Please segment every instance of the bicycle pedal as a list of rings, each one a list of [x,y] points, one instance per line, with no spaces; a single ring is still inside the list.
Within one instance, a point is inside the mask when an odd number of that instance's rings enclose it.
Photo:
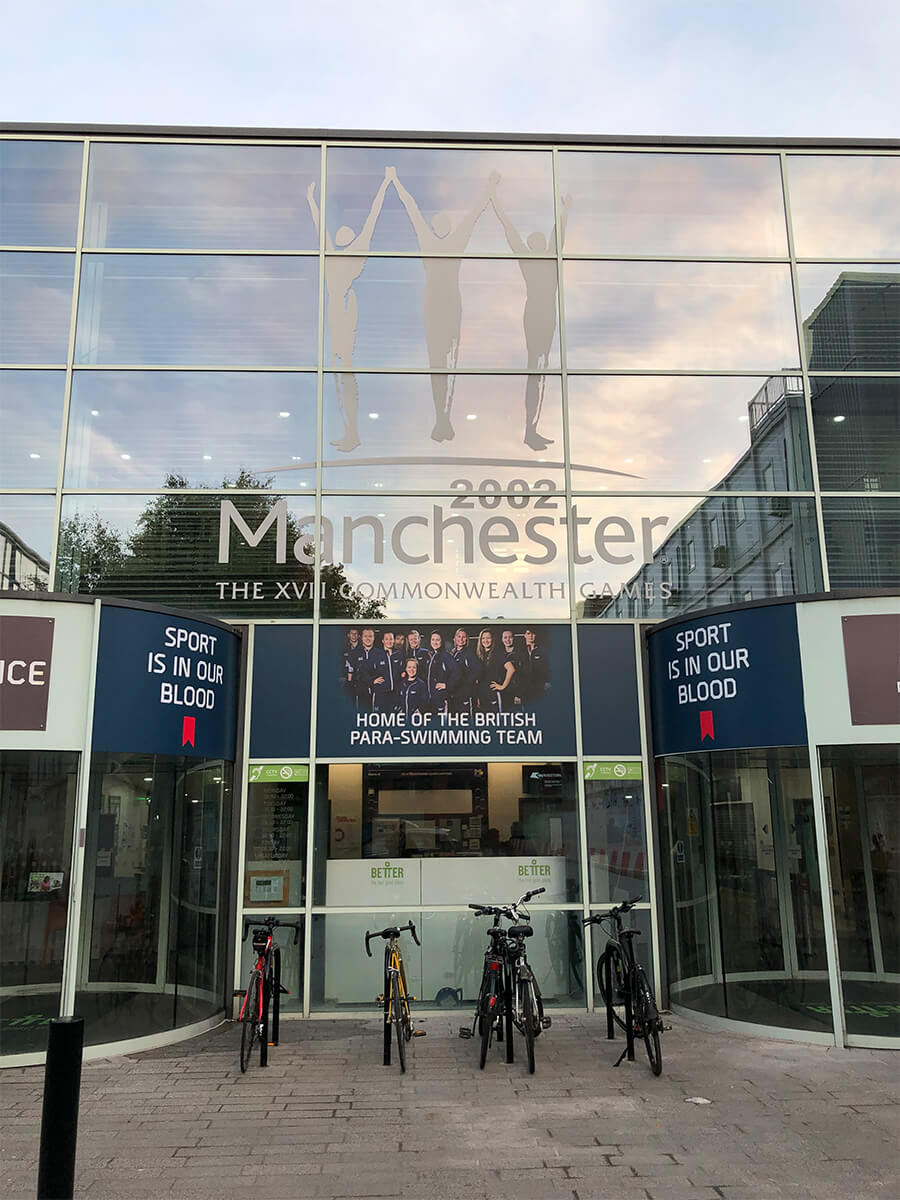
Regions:
[[[415,1037],[422,1037],[427,1036],[427,1031],[420,1029],[416,1029],[418,1030],[414,1030],[412,1036]]]
[[[542,1029],[547,1029],[551,1027],[552,1023],[552,1018],[548,1016],[544,1016],[541,1020],[541,1025]]]
[[[381,995],[377,995],[375,998],[375,1002],[378,1003],[383,1003],[384,999],[384,997],[382,993]]]
[[[473,1031],[468,1027],[459,1027],[458,1037],[465,1039],[471,1039],[473,1035]]]
[[[284,995],[290,995],[290,990],[283,985],[279,983],[279,994]]]

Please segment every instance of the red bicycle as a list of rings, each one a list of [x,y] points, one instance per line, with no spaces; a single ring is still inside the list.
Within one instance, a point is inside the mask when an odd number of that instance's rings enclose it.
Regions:
[[[255,1043],[259,1041],[260,1067],[268,1066],[268,1045],[278,1045],[280,995],[289,992],[280,983],[280,948],[274,943],[274,931],[277,926],[295,929],[294,945],[298,945],[302,923],[282,921],[270,916],[256,922],[251,918],[244,917],[242,941],[246,939],[252,925],[252,944],[257,960],[252,967],[238,1017],[241,1027],[240,1068],[242,1073],[246,1072]],[[269,1040],[270,1027],[269,1016],[272,1007],[271,1044]]]

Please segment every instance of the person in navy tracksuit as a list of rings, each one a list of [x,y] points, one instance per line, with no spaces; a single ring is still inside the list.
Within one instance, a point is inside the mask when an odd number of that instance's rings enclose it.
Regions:
[[[427,680],[429,692],[429,700],[432,711],[447,711],[449,699],[459,676],[460,669],[450,653],[444,646],[443,635],[437,630],[433,630],[430,636],[430,646],[431,650],[427,670]]]
[[[479,661],[473,648],[469,646],[466,630],[460,628],[455,631],[453,648],[450,652],[459,669],[459,675],[450,697],[450,710],[454,712],[463,712],[472,714],[479,670]]]
[[[480,670],[478,680],[478,698],[479,708],[483,711],[505,712],[511,706],[504,694],[514,676],[515,666],[504,650],[495,643],[492,631],[484,628],[480,633],[476,652],[480,663]]]
[[[398,710],[404,714],[408,723],[413,712],[425,712],[429,706],[429,694],[427,681],[418,674],[419,662],[416,658],[409,658],[406,663],[405,670],[398,691]]]

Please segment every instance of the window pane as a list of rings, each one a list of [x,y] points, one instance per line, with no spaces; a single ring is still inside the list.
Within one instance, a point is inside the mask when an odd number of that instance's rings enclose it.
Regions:
[[[822,502],[826,552],[828,560],[831,588],[900,588],[900,500],[890,498],[872,499],[842,499],[825,497]]]
[[[810,370],[900,370],[900,267],[893,265],[884,267],[823,265],[802,265],[797,268],[804,337]]]
[[[51,551],[55,503],[54,496],[17,496],[0,494],[0,589],[20,589],[26,591],[48,591],[49,560]]]
[[[663,618],[696,609],[742,602],[745,591],[751,588],[755,599],[820,590],[822,583],[813,499],[794,499],[784,495],[743,499],[743,520],[735,498],[719,495],[706,499],[661,497],[654,499],[611,498],[602,500],[581,498],[573,506],[573,520],[579,528],[579,554],[587,561],[576,566],[576,586],[579,608],[585,617],[630,618]]]
[[[99,488],[224,487],[239,481],[244,487],[315,487],[316,377],[294,373],[78,371],[73,378],[65,481],[68,487]]]
[[[484,617],[567,617],[565,501],[551,494],[530,498],[529,507],[519,510],[520,497],[502,498],[495,495],[428,498],[369,496],[323,498],[323,554],[333,566],[335,589],[329,586],[323,599],[323,617],[363,615],[451,621]],[[343,597],[352,588],[360,602],[348,613]]]
[[[120,144],[93,143],[90,150],[85,245],[95,247],[288,250],[318,250],[319,239],[305,197],[308,187],[319,180],[320,154],[319,147]]]
[[[649,882],[645,825],[643,784],[640,779],[585,779],[585,789],[591,902],[616,902],[641,896],[649,900]]]
[[[898,894],[900,890],[900,831],[897,799],[900,794],[900,755],[896,744],[863,746],[830,746],[820,748],[822,783],[828,817],[830,860],[847,1033],[896,1037],[900,1032],[900,990],[897,983],[900,966],[900,930],[898,926]]]
[[[83,260],[76,351],[78,363],[310,366],[317,361],[318,262],[314,258],[237,257],[133,255],[86,255]]]
[[[824,490],[900,491],[900,380],[888,378],[826,378],[813,376],[811,380],[813,419],[820,487]]]
[[[4,430],[0,443],[0,487],[55,487],[57,481],[59,449],[65,385],[65,373],[60,371],[4,371],[0,376],[0,429]]]
[[[558,159],[560,196],[570,196],[564,246],[566,253],[678,256],[733,256],[774,257],[787,255],[785,219],[779,162],[776,156],[609,152],[561,152]]]
[[[557,268],[554,260],[530,260],[343,258],[333,256],[326,260],[327,323],[325,360],[330,367],[350,372],[353,366],[376,368],[499,368],[520,369],[558,366],[557,325]],[[435,432],[447,438],[447,431],[440,419],[448,403],[436,397]]]
[[[700,377],[570,376],[567,384],[573,487],[588,490],[692,490],[699,487],[749,490],[811,490],[806,416],[801,377],[746,378]]]
[[[892,258],[900,255],[900,157],[876,156],[814,156],[787,156],[787,170],[795,253],[801,257],[841,257]]]
[[[511,903],[530,888],[545,887],[539,905],[578,901],[580,896],[574,763],[533,764],[511,763],[398,764],[335,764],[317,768],[316,846],[313,861],[315,903],[336,907],[360,907],[396,904],[421,905],[460,905],[470,902]]]
[[[488,945],[485,918],[480,919],[472,912],[420,911],[401,906],[394,911],[378,911],[367,914],[320,914],[312,916],[311,1003],[312,1011],[361,1010],[372,1016],[374,994],[382,992],[383,968],[382,939],[371,942],[372,960],[364,956],[364,934],[414,921],[421,946],[416,946],[409,934],[401,934],[401,950],[409,991],[420,999],[422,1009],[465,1008],[462,1018],[469,1023],[481,980],[484,953]],[[540,987],[544,1006],[584,1007],[584,943],[580,913],[533,908],[529,920],[535,934],[527,942],[528,960]],[[488,897],[496,903],[510,903],[522,893],[514,889],[516,895]],[[491,1051],[500,1061],[504,1045]]]
[[[0,254],[0,363],[65,363],[68,353],[74,271],[74,255],[63,254],[10,252]]]
[[[386,252],[456,253],[476,252],[555,253],[552,166],[551,155],[545,151],[405,149],[377,148],[329,148],[327,159],[327,248]],[[368,231],[366,223],[374,219],[374,232]]]
[[[0,141],[0,245],[74,246],[76,241],[83,151],[80,142],[28,141]]]
[[[559,376],[455,376],[344,374],[324,377],[323,487],[330,488],[372,488],[485,490],[511,491],[546,490],[554,480],[563,487],[561,386]],[[444,428],[455,436],[436,441],[433,425],[436,406],[448,409]]]
[[[565,303],[568,364],[570,368],[714,370],[722,369],[760,373],[797,367],[798,359],[789,268],[778,264],[605,262],[571,261],[565,264]]]
[[[226,619],[243,615],[293,617],[311,616],[313,575],[305,532],[312,530],[315,506],[312,497],[302,509],[269,492],[196,495],[175,491],[163,496],[68,496],[63,505],[55,590],[117,596],[201,611]],[[300,562],[294,552],[295,542],[306,561]]]
[[[304,889],[305,874],[308,782],[279,780],[249,783],[248,796],[243,904],[249,909],[270,906],[302,907],[305,902]]]
[[[78,754],[0,750],[0,843],[3,847],[3,871],[0,886],[0,941],[5,949],[0,959],[0,1019],[2,1023],[2,1053],[7,1054],[45,1051],[49,1021],[59,1015],[63,957],[66,937],[78,761]]]

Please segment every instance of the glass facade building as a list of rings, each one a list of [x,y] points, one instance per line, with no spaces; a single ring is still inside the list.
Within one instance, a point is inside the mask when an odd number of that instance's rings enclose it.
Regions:
[[[549,1005],[594,1006],[593,949],[580,918],[635,894],[642,952],[663,998],[702,1015],[845,1041],[898,1037],[898,715],[818,736],[808,693],[803,736],[666,749],[650,672],[654,633],[707,611],[789,610],[834,596],[842,619],[883,615],[889,656],[900,576],[900,156],[899,145],[616,141],[10,127],[0,133],[0,586],[11,620],[62,603],[102,685],[107,601],[179,612],[197,637],[237,637],[236,742],[196,755],[194,745],[98,744],[96,707],[79,736],[17,731],[15,681],[0,682],[0,783],[3,871],[2,1052],[33,1053],[50,1006],[84,1012],[95,1045],[192,1028],[226,1008],[242,974],[241,918],[267,912],[303,917],[302,948],[284,947],[289,1012],[360,1012],[378,989],[359,967],[364,929],[413,916],[424,930],[409,986],[427,1005],[467,1004],[476,986],[482,936],[466,902],[512,900],[536,880],[548,888],[535,911],[535,958]],[[214,695],[216,659],[200,650],[179,681],[158,671],[185,720]],[[0,663],[12,663],[13,626],[0,634]],[[812,654],[799,610],[800,656]]]

